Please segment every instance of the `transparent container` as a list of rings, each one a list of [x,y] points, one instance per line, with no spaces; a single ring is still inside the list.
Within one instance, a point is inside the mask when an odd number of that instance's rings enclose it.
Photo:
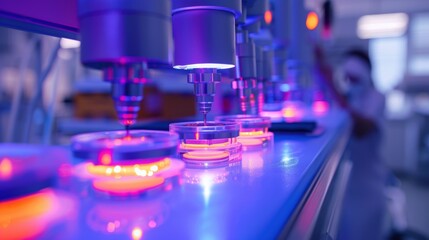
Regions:
[[[179,175],[184,166],[183,162],[173,157],[177,154],[178,134],[160,131],[131,130],[127,136],[126,131],[115,131],[91,133],[78,135],[72,138],[71,148],[75,160],[80,163],[75,166],[74,171],[75,176],[82,180],[89,180],[94,190],[114,195],[133,195],[163,186],[167,179]]]
[[[239,135],[238,140],[243,146],[243,151],[256,150],[262,149],[272,145],[273,137],[273,133],[269,132],[269,128],[271,125],[271,119],[267,117],[263,117],[255,115],[231,115],[227,116],[219,116],[214,119],[218,122],[227,123],[237,123],[240,127],[240,131]]]
[[[179,152],[182,160],[184,160],[188,165],[204,167],[215,167],[223,165],[227,165],[232,162],[241,160],[242,145],[236,140],[239,135],[239,125],[235,123],[227,123],[207,122],[205,126],[203,122],[184,122],[170,124],[170,132],[177,133],[180,139]]]

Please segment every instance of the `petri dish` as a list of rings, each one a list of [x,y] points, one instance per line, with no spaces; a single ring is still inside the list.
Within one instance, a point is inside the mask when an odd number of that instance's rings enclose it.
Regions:
[[[243,151],[256,150],[262,149],[272,145],[273,139],[273,133],[268,131],[271,124],[271,119],[268,117],[263,117],[255,115],[230,115],[228,116],[219,116],[214,119],[218,122],[227,123],[236,123],[240,125],[240,130],[238,140],[243,146]]]
[[[222,123],[209,121],[205,124],[202,122],[187,122],[170,124],[170,132],[178,134],[180,141],[179,150],[180,158],[188,164],[192,166],[209,167],[224,165],[228,165],[228,163],[241,160],[242,145],[237,140],[239,133],[239,125],[235,123]]]

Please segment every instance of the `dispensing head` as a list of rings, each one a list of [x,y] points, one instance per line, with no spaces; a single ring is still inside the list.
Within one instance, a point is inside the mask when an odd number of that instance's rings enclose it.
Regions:
[[[221,76],[219,72],[218,74],[216,69],[197,69],[192,72],[188,74],[188,83],[194,83],[194,91],[196,98],[198,108],[199,112],[204,115],[204,122],[206,122],[206,116],[211,110],[214,99],[215,91],[215,85],[221,81]]]
[[[143,98],[143,85],[145,81],[145,73],[148,65],[152,64],[159,65],[170,65],[172,61],[170,51],[172,43],[171,26],[171,0],[129,0],[125,1],[121,0],[78,0],[81,46],[81,60],[84,65],[89,67],[104,70],[104,80],[112,83],[112,95],[120,123],[126,126],[134,124],[136,120],[140,102]]]
[[[127,127],[135,123],[140,107],[140,103],[143,98],[143,85],[146,81],[144,76],[147,65],[144,63],[139,64],[135,63],[134,64],[116,65],[110,66],[104,70],[105,81],[111,82],[112,86],[112,97],[114,101],[118,119],[121,124]]]
[[[212,106],[215,92],[215,83],[220,82],[221,76],[215,71],[218,69],[225,69],[235,67],[235,19],[240,16],[241,6],[241,0],[175,0],[173,3],[173,12],[172,16],[174,44],[174,68],[178,69],[191,70],[188,76],[188,82],[193,83],[199,111],[206,117]]]

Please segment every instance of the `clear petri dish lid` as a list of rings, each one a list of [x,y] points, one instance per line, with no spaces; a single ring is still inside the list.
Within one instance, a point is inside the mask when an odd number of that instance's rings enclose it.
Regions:
[[[236,123],[231,122],[227,122],[223,123],[210,121],[205,124],[201,120],[196,122],[190,122],[174,123],[169,125],[170,132],[177,133],[180,139],[190,139],[203,140],[233,138],[239,137],[240,126]]]
[[[112,131],[91,133],[81,134],[73,137],[71,141],[71,147],[74,158],[90,162],[99,163],[106,165],[111,165],[120,163],[124,163],[128,160],[144,160],[148,162],[155,161],[160,158],[172,156],[177,153],[178,140],[178,135],[174,133],[159,131],[137,130],[130,130],[128,136],[125,131]]]
[[[252,129],[269,128],[271,125],[271,119],[268,117],[264,117],[256,115],[228,115],[226,116],[219,116],[214,119],[218,122],[233,122],[239,124],[241,127],[241,129]]]

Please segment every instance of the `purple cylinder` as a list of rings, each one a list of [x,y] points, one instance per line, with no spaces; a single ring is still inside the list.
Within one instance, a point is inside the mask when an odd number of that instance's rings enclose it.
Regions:
[[[172,62],[172,57],[169,51],[172,46],[171,23],[171,5],[170,0],[131,0],[127,1],[119,0],[79,0],[79,9],[80,31],[82,45],[81,46],[81,59],[84,64],[90,67],[99,68],[104,68],[113,64],[126,64],[142,62],[167,64]]]
[[[241,1],[237,0],[204,1],[200,0],[188,1],[173,1],[173,12],[172,19],[173,25],[174,51],[174,67],[179,69],[208,68],[207,65],[211,68],[232,68],[235,64],[235,18],[238,16],[241,9]]]

